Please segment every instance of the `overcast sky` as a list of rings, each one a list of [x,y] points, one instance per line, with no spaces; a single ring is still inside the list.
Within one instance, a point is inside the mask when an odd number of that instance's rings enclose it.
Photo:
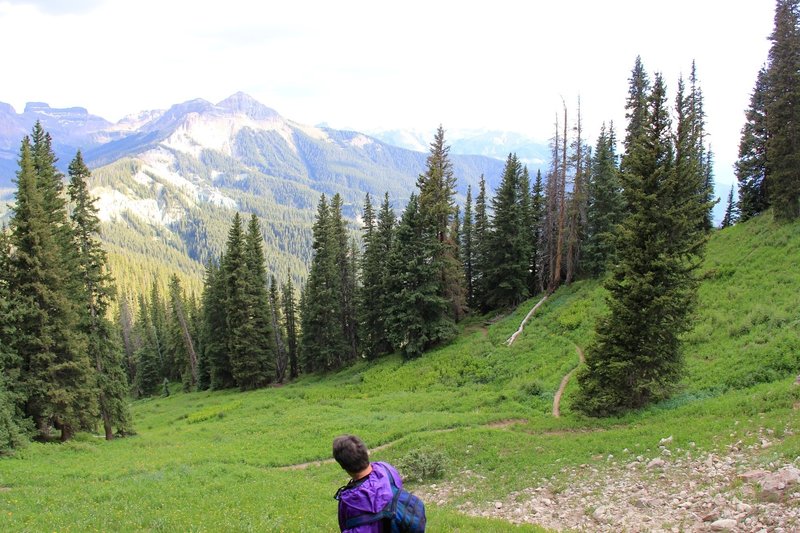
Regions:
[[[186,0],[54,0],[46,1],[0,0],[1,99],[21,112],[26,101],[44,101],[55,107],[80,106],[113,121],[136,111],[162,108],[197,97],[215,102],[242,90],[290,119],[307,124],[327,123],[334,127],[362,130],[405,128],[430,129],[442,124],[447,129],[482,128],[513,130],[544,140],[551,135],[555,113],[560,110],[562,96],[572,112],[580,95],[586,130],[593,138],[602,122],[613,119],[623,129],[628,76],[638,54],[649,72],[662,71],[673,96],[679,74],[686,76],[694,59],[705,98],[710,141],[717,156],[717,175],[725,181],[737,151],[739,134],[757,72],[767,58],[774,6],[774,0],[527,0],[456,1],[412,0],[397,2],[338,0],[226,1]]]

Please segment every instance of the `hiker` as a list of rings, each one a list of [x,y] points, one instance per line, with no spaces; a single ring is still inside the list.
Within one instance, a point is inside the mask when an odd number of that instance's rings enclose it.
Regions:
[[[350,533],[390,533],[393,519],[397,525],[396,510],[400,508],[400,518],[414,524],[414,528],[409,530],[424,531],[425,525],[424,507],[420,499],[402,490],[402,480],[396,469],[390,464],[383,462],[370,463],[367,447],[361,439],[352,435],[343,435],[334,439],[332,448],[334,458],[351,478],[349,482],[338,490],[334,498],[338,500],[338,519],[340,531]],[[403,497],[395,497],[396,492]]]

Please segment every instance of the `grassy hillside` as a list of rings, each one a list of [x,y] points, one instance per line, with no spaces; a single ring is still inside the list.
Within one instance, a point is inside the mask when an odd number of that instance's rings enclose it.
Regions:
[[[0,461],[0,530],[19,531],[336,531],[336,503],[331,496],[346,479],[339,467],[328,462],[297,470],[282,467],[329,458],[332,437],[345,432],[359,433],[371,447],[389,445],[373,453],[374,458],[408,465],[411,452],[447,457],[443,478],[409,483],[411,490],[427,491],[435,483],[459,487],[442,506],[428,501],[430,531],[539,531],[535,528],[463,515],[459,507],[483,506],[545,480],[565,484],[577,482],[564,468],[602,468],[609,454],[657,456],[659,439],[672,435],[676,448],[701,452],[724,450],[733,442],[755,443],[762,428],[775,437],[771,446],[758,451],[757,462],[785,461],[800,456],[800,387],[792,385],[800,367],[800,271],[800,225],[777,226],[766,216],[715,234],[709,245],[695,327],[686,337],[687,373],[679,393],[671,400],[625,417],[603,420],[586,419],[569,410],[576,384],[569,383],[562,405],[562,418],[551,417],[553,397],[562,377],[579,363],[575,345],[585,347],[591,340],[594,319],[604,311],[603,289],[597,282],[580,282],[556,292],[540,310],[511,348],[503,345],[537,299],[530,300],[509,316],[470,319],[455,343],[404,364],[397,356],[362,364],[331,376],[310,376],[290,385],[247,393],[225,392],[181,394],[134,403],[138,436],[108,443],[90,434],[64,445],[34,443],[16,457]]]

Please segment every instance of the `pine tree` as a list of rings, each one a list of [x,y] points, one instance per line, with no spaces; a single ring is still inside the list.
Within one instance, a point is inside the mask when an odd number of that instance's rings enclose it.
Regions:
[[[528,297],[527,282],[527,271],[529,255],[527,245],[527,231],[520,204],[520,182],[522,175],[522,167],[515,154],[509,154],[501,181],[496,194],[492,201],[492,216],[490,230],[485,236],[486,242],[486,253],[483,273],[486,285],[484,305],[485,309],[496,309],[514,306]]]
[[[146,298],[140,294],[138,304],[138,314],[134,329],[137,335],[141,340],[141,344],[135,353],[136,365],[136,371],[134,385],[134,397],[140,397],[150,396],[156,393],[162,381],[161,364],[158,353],[157,338],[152,325],[151,318],[152,316]]]
[[[545,290],[545,282],[544,275],[545,271],[542,265],[543,249],[543,234],[545,219],[545,213],[546,199],[544,196],[544,188],[541,171],[537,169],[537,175],[531,190],[530,214],[531,224],[531,232],[529,236],[531,245],[528,263],[529,276],[528,277],[528,290],[530,294],[536,294]]]
[[[472,209],[472,195],[471,186],[468,186],[467,191],[462,228],[461,241],[461,252],[464,273],[466,296],[466,301],[468,308],[476,308],[474,283],[475,281],[474,266],[475,255],[474,244],[473,222]]]
[[[584,412],[595,415],[606,415],[640,407],[668,395],[680,378],[683,366],[679,337],[687,329],[696,294],[695,270],[702,256],[705,228],[701,225],[709,204],[698,197],[698,180],[685,179],[688,175],[677,168],[669,115],[666,105],[666,90],[661,76],[657,75],[648,99],[646,120],[641,130],[630,139],[630,147],[624,158],[621,175],[628,214],[620,227],[617,244],[618,260],[606,285],[610,314],[598,322],[595,341],[587,351],[587,365],[579,374],[580,391],[576,405]]]
[[[389,278],[388,291],[392,296],[387,311],[387,329],[389,341],[408,359],[418,357],[429,347],[451,339],[455,333],[455,325],[447,314],[449,302],[441,296],[439,284],[441,272],[431,260],[437,243],[426,234],[425,220],[420,212],[417,196],[412,194],[395,233],[394,244],[389,259]]]
[[[487,234],[489,230],[489,219],[487,211],[485,178],[482,174],[479,181],[479,190],[475,205],[475,217],[473,227],[474,242],[473,243],[473,289],[475,305],[478,308],[484,308],[488,289],[487,282],[484,275],[487,263]]]
[[[721,228],[726,228],[731,226],[735,224],[738,218],[738,211],[736,202],[734,200],[734,187],[732,186],[729,194],[726,208],[724,217],[721,224]]]
[[[772,43],[769,53],[769,66],[767,74],[766,125],[768,134],[766,143],[768,176],[770,182],[768,186],[769,200],[774,209],[775,218],[779,220],[794,220],[800,217],[800,123],[800,0],[777,0],[774,21],[774,29],[770,39]]]
[[[766,111],[767,89],[767,68],[762,68],[759,72],[755,86],[750,101],[750,106],[746,113],[746,122],[742,130],[738,156],[735,168],[737,178],[739,185],[739,198],[740,220],[745,221],[765,211],[770,206],[769,202],[767,170],[767,134]]]
[[[271,325],[274,340],[273,344],[275,348],[275,375],[277,383],[283,383],[285,379],[288,365],[288,354],[287,354],[282,326],[281,308],[278,295],[278,286],[276,278],[273,274],[270,279],[269,290],[269,298]]]
[[[286,333],[286,341],[289,363],[289,375],[290,379],[296,379],[299,374],[299,353],[296,309],[294,293],[294,288],[291,279],[291,273],[287,271],[287,281],[282,287],[282,291],[281,301],[283,309],[284,325],[284,329]]]
[[[94,198],[89,193],[88,182],[91,176],[79,150],[69,166],[70,182],[68,188],[74,239],[74,248],[77,252],[77,274],[82,283],[83,308],[81,323],[81,329],[88,342],[88,353],[97,372],[98,401],[106,439],[111,440],[115,436],[112,428],[116,427],[120,435],[131,431],[127,400],[128,385],[123,368],[122,351],[113,333],[113,327],[107,315],[113,296],[113,280],[108,272],[106,254],[98,240],[100,225]]]
[[[364,250],[361,261],[361,284],[359,294],[359,316],[360,336],[363,354],[369,359],[373,359],[385,352],[387,348],[385,322],[385,312],[382,306],[382,297],[384,293],[386,254],[379,237],[373,208],[370,196],[367,192],[365,199],[363,215],[363,236]]]
[[[20,377],[20,362],[12,345],[15,333],[14,323],[16,319],[10,289],[11,274],[10,269],[10,245],[5,225],[0,230],[0,456],[11,453],[24,445],[27,440],[25,424],[20,408],[21,394],[12,390],[21,388]]]
[[[329,265],[333,276],[338,276],[338,314],[341,327],[341,337],[344,344],[336,356],[334,366],[338,367],[357,358],[359,349],[358,345],[357,310],[356,300],[357,296],[356,269],[357,261],[355,246],[348,247],[348,234],[342,214],[343,199],[337,192],[332,199],[330,207],[329,231],[328,242],[330,246],[333,263]]]
[[[181,287],[180,280],[177,275],[173,273],[169,283],[170,332],[169,336],[174,360],[179,368],[184,391],[197,390],[199,381],[199,366],[197,352],[195,348],[196,343],[192,331],[190,314],[187,308],[186,298]]]
[[[226,389],[235,386],[228,349],[228,327],[226,319],[226,293],[225,280],[221,267],[210,260],[206,267],[202,304],[202,329],[201,342],[203,349],[200,365],[200,377],[207,373],[209,377],[208,386],[214,390]]]
[[[305,289],[302,307],[302,351],[306,372],[337,368],[341,365],[348,350],[348,342],[345,336],[342,285],[343,278],[341,266],[336,262],[342,258],[340,234],[344,233],[340,210],[335,213],[323,194],[318,205],[317,217],[313,229],[313,244],[314,254]],[[341,205],[341,200],[335,196],[331,203]]]
[[[565,255],[566,264],[565,275],[565,283],[569,285],[580,271],[580,253],[585,236],[587,221],[587,196],[590,149],[586,146],[583,138],[581,109],[579,99],[578,103],[577,120],[574,130],[575,136],[571,145],[570,165],[573,170],[572,190],[568,202],[567,209]]]
[[[166,307],[156,278],[154,277],[151,287],[147,309],[149,313],[149,333],[151,336],[151,347],[158,361],[160,378],[177,379],[178,375],[177,365],[174,365],[167,348],[167,340],[168,334],[167,330]]]
[[[260,364],[262,376],[262,384],[270,382],[276,374],[276,350],[274,333],[272,329],[272,311],[270,307],[270,300],[265,258],[263,247],[264,240],[261,231],[258,219],[253,213],[250,219],[245,240],[245,256],[248,275],[248,284],[247,291],[249,296],[251,331],[250,351],[255,353]]]
[[[604,124],[598,137],[592,159],[588,193],[588,221],[587,236],[584,246],[584,264],[587,273],[592,276],[600,276],[605,272],[609,264],[613,263],[615,256],[615,231],[624,214],[624,207],[617,160],[613,122],[608,130]]]
[[[12,283],[17,314],[15,348],[21,361],[23,388],[26,392],[26,414],[32,417],[40,434],[47,438],[51,421],[60,430],[62,440],[69,440],[78,429],[90,427],[97,412],[95,380],[90,360],[86,355],[86,338],[80,333],[75,272],[69,269],[66,237],[70,236],[63,199],[60,199],[59,214],[48,210],[58,203],[53,192],[55,169],[47,166],[46,157],[52,154],[40,142],[36,154],[27,136],[22,143],[17,180],[16,203],[12,211],[11,240],[14,251],[11,261]]]
[[[454,200],[456,181],[449,155],[450,147],[445,144],[443,127],[439,126],[432,143],[426,163],[426,171],[417,179],[419,209],[423,222],[423,230],[426,237],[432,240],[430,258],[439,276],[439,294],[449,301],[449,314],[451,320],[458,321],[464,316],[466,304],[462,269],[457,254],[457,238],[451,234],[450,228],[456,213],[456,206]]]

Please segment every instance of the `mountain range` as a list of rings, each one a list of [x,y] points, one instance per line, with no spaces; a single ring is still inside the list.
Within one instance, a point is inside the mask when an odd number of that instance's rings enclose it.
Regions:
[[[427,152],[402,148],[363,133],[295,123],[243,93],[238,93],[215,104],[198,98],[161,110],[142,112],[112,123],[81,108],[55,109],[43,103],[29,103],[19,115],[9,104],[0,104],[0,191],[7,200],[12,194],[20,141],[38,119],[51,135],[60,166],[64,170],[79,147],[93,172],[92,192],[98,199],[99,215],[103,223],[103,240],[127,277],[138,275],[159,260],[192,275],[202,272],[202,264],[222,252],[234,211],[259,216],[263,226],[269,270],[277,274],[289,271],[294,278],[303,278],[310,254],[311,228],[320,195],[342,194],[345,215],[355,231],[367,192],[376,205],[387,191],[395,209],[402,209],[425,166]],[[504,162],[494,156],[451,154],[458,185],[458,194],[462,202],[468,185],[475,191],[482,174],[490,191],[500,178]]]

